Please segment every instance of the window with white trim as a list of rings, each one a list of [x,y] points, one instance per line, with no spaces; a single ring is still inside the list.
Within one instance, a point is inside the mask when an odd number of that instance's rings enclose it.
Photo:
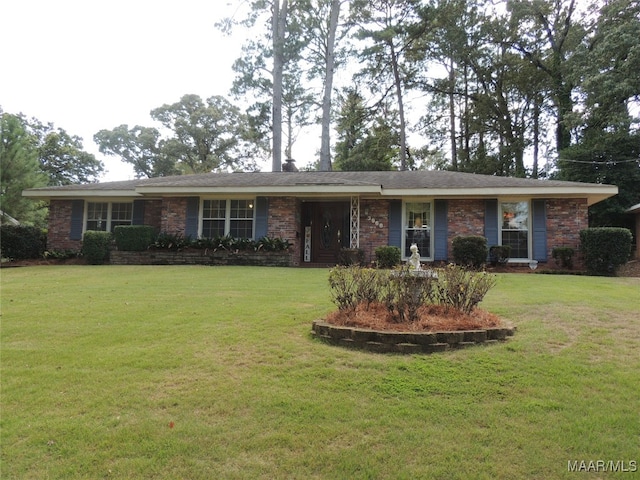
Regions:
[[[519,202],[505,202],[501,203],[501,224],[500,243],[504,246],[511,246],[510,259],[528,259],[530,256],[529,252],[530,240],[529,236],[530,230],[529,226],[530,222],[530,209],[528,200]]]
[[[116,225],[132,225],[133,203],[121,202],[87,202],[87,206],[85,227],[85,231],[93,230],[102,231],[107,231],[112,232]]]
[[[404,257],[411,257],[410,248],[412,244],[416,243],[421,258],[432,258],[432,237],[431,233],[432,229],[432,204],[429,202],[405,202],[404,223]]]
[[[253,238],[254,232],[254,200],[248,199],[217,199],[213,200],[203,200],[202,209],[201,237],[212,238],[222,236],[230,236],[234,238]]]

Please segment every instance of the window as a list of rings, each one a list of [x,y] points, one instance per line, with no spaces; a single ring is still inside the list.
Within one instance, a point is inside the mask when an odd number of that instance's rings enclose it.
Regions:
[[[421,258],[429,258],[432,256],[431,251],[431,225],[432,221],[431,217],[432,209],[430,203],[422,202],[405,203],[404,248],[404,257],[411,257],[410,247],[414,242],[417,246]]]
[[[254,200],[204,200],[202,210],[203,214],[201,236],[209,238],[228,235],[235,238],[253,238],[254,216]]]
[[[511,246],[510,258],[514,259],[529,259],[529,203],[525,201],[523,202],[506,202],[501,204],[501,244]]]
[[[85,230],[112,231],[116,225],[131,225],[132,219],[133,203],[127,203],[91,202],[87,202],[87,212]]]
[[[202,236],[204,237],[211,238],[225,235],[226,200],[205,200],[203,203],[203,215]]]

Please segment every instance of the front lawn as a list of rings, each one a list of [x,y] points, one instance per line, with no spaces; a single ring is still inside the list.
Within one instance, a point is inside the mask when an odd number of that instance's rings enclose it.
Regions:
[[[1,337],[1,479],[147,478],[188,479],[299,479],[536,478],[576,478],[567,466],[601,460],[617,470],[640,468],[640,279],[517,274],[501,275],[481,306],[518,326],[517,334],[505,343],[424,356],[381,355],[332,347],[310,338],[311,322],[335,309],[330,300],[326,270],[235,267],[175,267],[53,266],[3,269],[1,273],[2,316]],[[595,475],[628,478],[629,473]]]

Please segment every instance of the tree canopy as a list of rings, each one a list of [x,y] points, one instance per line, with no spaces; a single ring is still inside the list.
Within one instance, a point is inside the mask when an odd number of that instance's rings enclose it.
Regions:
[[[150,127],[121,125],[111,130],[101,130],[94,135],[94,139],[102,153],[118,156],[123,161],[132,165],[137,177],[150,177],[232,170],[251,170],[256,168],[256,160],[261,146],[260,135],[249,120],[247,116],[223,97],[214,96],[204,100],[196,95],[185,95],[177,102],[161,106],[151,111],[151,118],[162,125],[165,136],[156,128]]]

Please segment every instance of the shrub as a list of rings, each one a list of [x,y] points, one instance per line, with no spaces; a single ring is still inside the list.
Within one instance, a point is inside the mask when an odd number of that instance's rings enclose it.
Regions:
[[[245,251],[255,251],[274,252],[285,251],[289,249],[291,245],[288,240],[277,238],[273,238],[266,236],[256,240],[248,238],[237,238],[227,235],[210,238],[206,237],[200,237],[194,240],[179,234],[160,233],[152,244],[152,247],[158,249],[181,250],[185,248],[207,249],[213,251],[224,250],[232,252]]]
[[[489,248],[489,258],[492,265],[495,266],[499,264],[503,265],[507,263],[510,257],[511,249],[511,245],[494,245]]]
[[[114,238],[117,249],[123,251],[144,251],[155,242],[156,235],[154,227],[146,225],[121,225],[114,228]]]
[[[629,229],[613,227],[600,227],[596,228],[588,228],[580,231],[581,248],[586,268],[590,273],[597,274],[613,274],[618,267],[626,263],[629,259],[631,254],[632,239],[632,235]]]
[[[358,303],[356,292],[357,287],[354,272],[354,267],[338,266],[330,270],[328,279],[331,292],[332,300],[340,310],[354,310]]]
[[[43,257],[46,259],[50,259],[63,260],[72,258],[76,258],[80,256],[81,252],[75,250],[69,249],[65,249],[63,250],[48,250],[43,253]]]
[[[381,282],[382,300],[393,316],[400,322],[406,321],[411,322],[418,320],[418,309],[424,305],[432,301],[434,289],[433,285],[437,278],[431,275],[420,275],[408,266],[404,266],[391,273],[386,281]]]
[[[399,247],[393,246],[380,246],[375,249],[376,265],[377,263],[378,268],[393,268],[401,263],[401,251]]]
[[[172,234],[161,232],[156,238],[151,247],[159,249],[180,250],[192,244],[190,237],[185,237],[181,234]]]
[[[353,265],[360,265],[364,264],[364,251],[361,249],[341,248],[338,258],[338,264],[346,266]]]
[[[331,269],[329,275],[329,283],[333,300],[340,310],[354,310],[358,304],[364,304],[367,308],[372,303],[380,301],[381,291],[382,286],[387,284],[387,273],[373,269],[354,265],[349,266],[337,266]]]
[[[452,254],[455,263],[462,266],[478,269],[482,267],[486,260],[488,255],[487,242],[485,237],[472,235],[470,236],[458,236],[453,238],[452,245]]]
[[[14,260],[19,260],[41,258],[46,248],[46,235],[43,230],[37,227],[17,225],[2,225],[0,228],[0,248],[2,257]]]
[[[255,247],[255,251],[284,251],[288,250],[291,245],[288,240],[285,240],[281,238],[273,238],[265,236],[257,240]]]
[[[88,231],[83,234],[82,250],[82,254],[87,260],[88,264],[104,264],[109,258],[109,251],[112,239],[112,236],[110,232],[98,231]]]
[[[338,266],[330,270],[329,278],[332,300],[340,310],[355,310],[357,306],[362,304],[366,309],[373,303],[382,303],[397,321],[413,322],[419,318],[418,311],[423,305],[437,303],[457,310],[467,314],[471,313],[483,299],[486,294],[495,284],[495,277],[484,272],[472,271],[456,265],[450,265],[443,269],[438,269],[435,275],[418,275],[407,266],[391,271],[387,270],[377,270],[355,266]]]
[[[495,277],[484,272],[477,272],[468,270],[457,265],[449,265],[442,269],[438,270],[438,282],[435,283],[435,297],[438,302],[445,306],[451,307],[468,314],[481,302],[486,294],[495,284]]]
[[[572,247],[556,247],[552,249],[552,256],[556,264],[562,268],[573,269],[573,258],[575,251]]]

